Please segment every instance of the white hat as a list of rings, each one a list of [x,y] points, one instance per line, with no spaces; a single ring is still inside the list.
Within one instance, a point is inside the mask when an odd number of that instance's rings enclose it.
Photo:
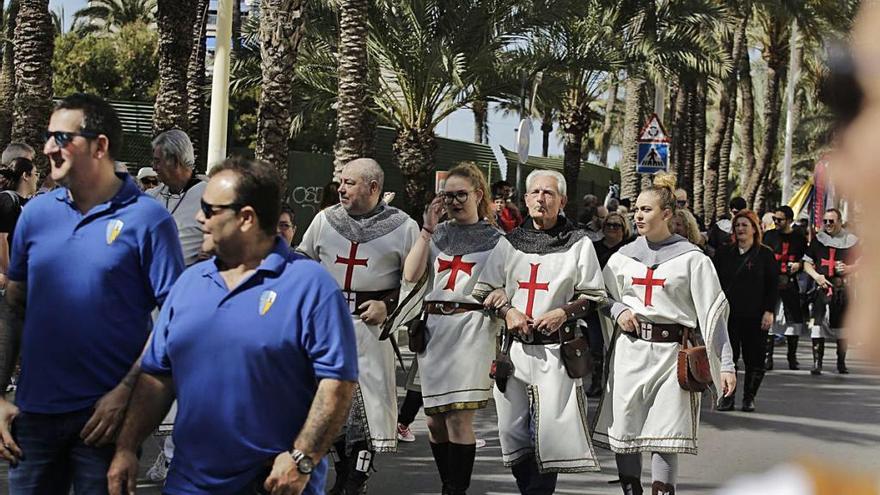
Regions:
[[[157,177],[157,174],[152,167],[143,167],[139,169],[137,175],[137,179],[140,180],[147,177]]]

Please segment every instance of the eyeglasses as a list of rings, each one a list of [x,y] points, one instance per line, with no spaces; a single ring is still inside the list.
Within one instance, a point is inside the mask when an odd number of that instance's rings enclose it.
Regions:
[[[208,203],[201,199],[200,205],[203,213],[206,219],[212,218],[216,214],[220,212],[216,210],[230,209],[237,212],[246,205],[238,203],[232,203],[224,205],[217,205]]]
[[[277,225],[277,230],[282,231],[286,231],[291,229],[292,228],[292,224],[287,222],[279,222]]]
[[[786,218],[784,217],[773,217],[773,221],[776,223],[782,223],[786,221]]]
[[[603,227],[608,229],[610,230],[614,230],[623,229],[623,225],[619,223],[605,223]]]
[[[100,134],[90,131],[72,132],[62,131],[46,131],[44,134],[44,142],[52,138],[54,139],[55,143],[59,148],[63,148],[72,141],[75,137],[80,136],[89,139],[97,138]]]
[[[159,181],[157,180],[159,179],[151,178],[143,178],[145,179],[141,179],[141,183],[145,186],[154,186],[152,187],[158,186]]]
[[[466,202],[469,196],[469,191],[457,191],[455,192],[441,192],[440,194],[443,198],[445,203],[451,203],[455,201],[462,204]]]
[[[833,219],[823,219],[823,224],[829,225],[830,224],[835,224],[837,220]]]

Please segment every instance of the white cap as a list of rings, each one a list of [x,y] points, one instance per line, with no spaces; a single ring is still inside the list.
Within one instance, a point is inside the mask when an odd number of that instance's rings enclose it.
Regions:
[[[152,167],[143,167],[138,170],[137,179],[140,180],[146,177],[157,177],[157,174]]]

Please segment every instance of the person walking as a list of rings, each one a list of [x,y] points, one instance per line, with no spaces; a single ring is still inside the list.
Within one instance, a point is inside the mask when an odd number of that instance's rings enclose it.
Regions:
[[[426,212],[421,234],[407,257],[404,267],[404,281],[414,284],[427,273],[428,287],[422,310],[426,343],[422,352],[417,354],[422,392],[431,448],[441,480],[443,494],[458,495],[465,494],[470,484],[476,449],[473,421],[476,411],[486,407],[491,391],[490,366],[494,356],[497,325],[471,294],[491,252],[501,236],[501,231],[494,226],[489,189],[482,172],[473,163],[463,163],[450,170],[443,191],[431,203]],[[437,224],[445,210],[448,220]]]
[[[635,205],[635,221],[640,237],[611,256],[603,272],[609,299],[603,326],[609,346],[609,374],[593,430],[593,442],[614,451],[623,494],[641,495],[642,452],[651,452],[652,494],[674,494],[679,453],[696,454],[701,394],[683,389],[678,379],[678,355],[683,342],[700,343],[705,340],[708,365],[711,370],[711,379],[720,395],[731,396],[737,383],[726,326],[728,306],[711,261],[698,247],[669,231],[669,221],[676,209],[674,176],[658,173],[651,187],[642,190]]]
[[[741,354],[745,365],[745,374],[742,410],[749,413],[755,410],[755,399],[765,373],[764,367],[768,332],[773,323],[775,310],[778,300],[778,264],[771,249],[763,244],[758,216],[750,210],[741,210],[733,218],[734,243],[720,248],[713,260],[721,284],[730,306],[730,314],[727,327],[733,354],[733,362],[737,363]],[[731,411],[735,405],[735,391],[731,395],[720,398],[717,411]]]
[[[142,371],[136,383],[106,479],[111,495],[133,494],[137,482],[139,446],[164,418],[176,395],[179,405],[173,436],[176,449],[163,490],[164,494],[221,493],[322,494],[328,464],[322,460],[347,415],[358,374],[354,331],[346,304],[334,279],[317,263],[294,253],[275,231],[280,210],[281,180],[273,165],[234,157],[215,167],[200,202],[199,222],[211,235],[215,257],[189,268],[179,279],[164,304],[142,362]]]
[[[0,193],[0,290],[5,289],[9,264],[9,256],[13,239],[14,231],[23,208],[36,192],[39,181],[39,172],[30,159],[20,157],[12,159],[8,168],[0,170],[0,175],[6,186]]]
[[[51,177],[62,187],[32,199],[22,212],[15,229],[6,298],[11,310],[4,318],[5,335],[14,335],[17,315],[24,315],[21,349],[22,370],[14,405],[0,398],[0,455],[11,463],[8,488],[13,495],[67,495],[73,487],[75,494],[102,494],[107,492],[106,474],[113,455],[113,441],[118,431],[139,369],[139,358],[151,331],[151,311],[162,304],[184,265],[174,220],[167,211],[140,191],[129,174],[115,172],[114,159],[120,151],[122,128],[115,110],[104,100],[94,95],[74,94],[59,101],[51,115],[43,152],[49,157]],[[0,363],[0,386],[5,390],[11,365],[18,356],[17,342],[6,339],[0,342],[0,356],[11,361]]]

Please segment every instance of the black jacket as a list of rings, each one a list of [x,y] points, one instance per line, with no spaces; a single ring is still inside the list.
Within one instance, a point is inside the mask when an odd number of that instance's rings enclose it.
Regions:
[[[775,312],[778,300],[779,266],[771,249],[764,245],[754,246],[744,254],[740,254],[737,244],[719,247],[713,260],[722,287],[730,305],[732,317],[743,318],[760,318],[765,311]]]

